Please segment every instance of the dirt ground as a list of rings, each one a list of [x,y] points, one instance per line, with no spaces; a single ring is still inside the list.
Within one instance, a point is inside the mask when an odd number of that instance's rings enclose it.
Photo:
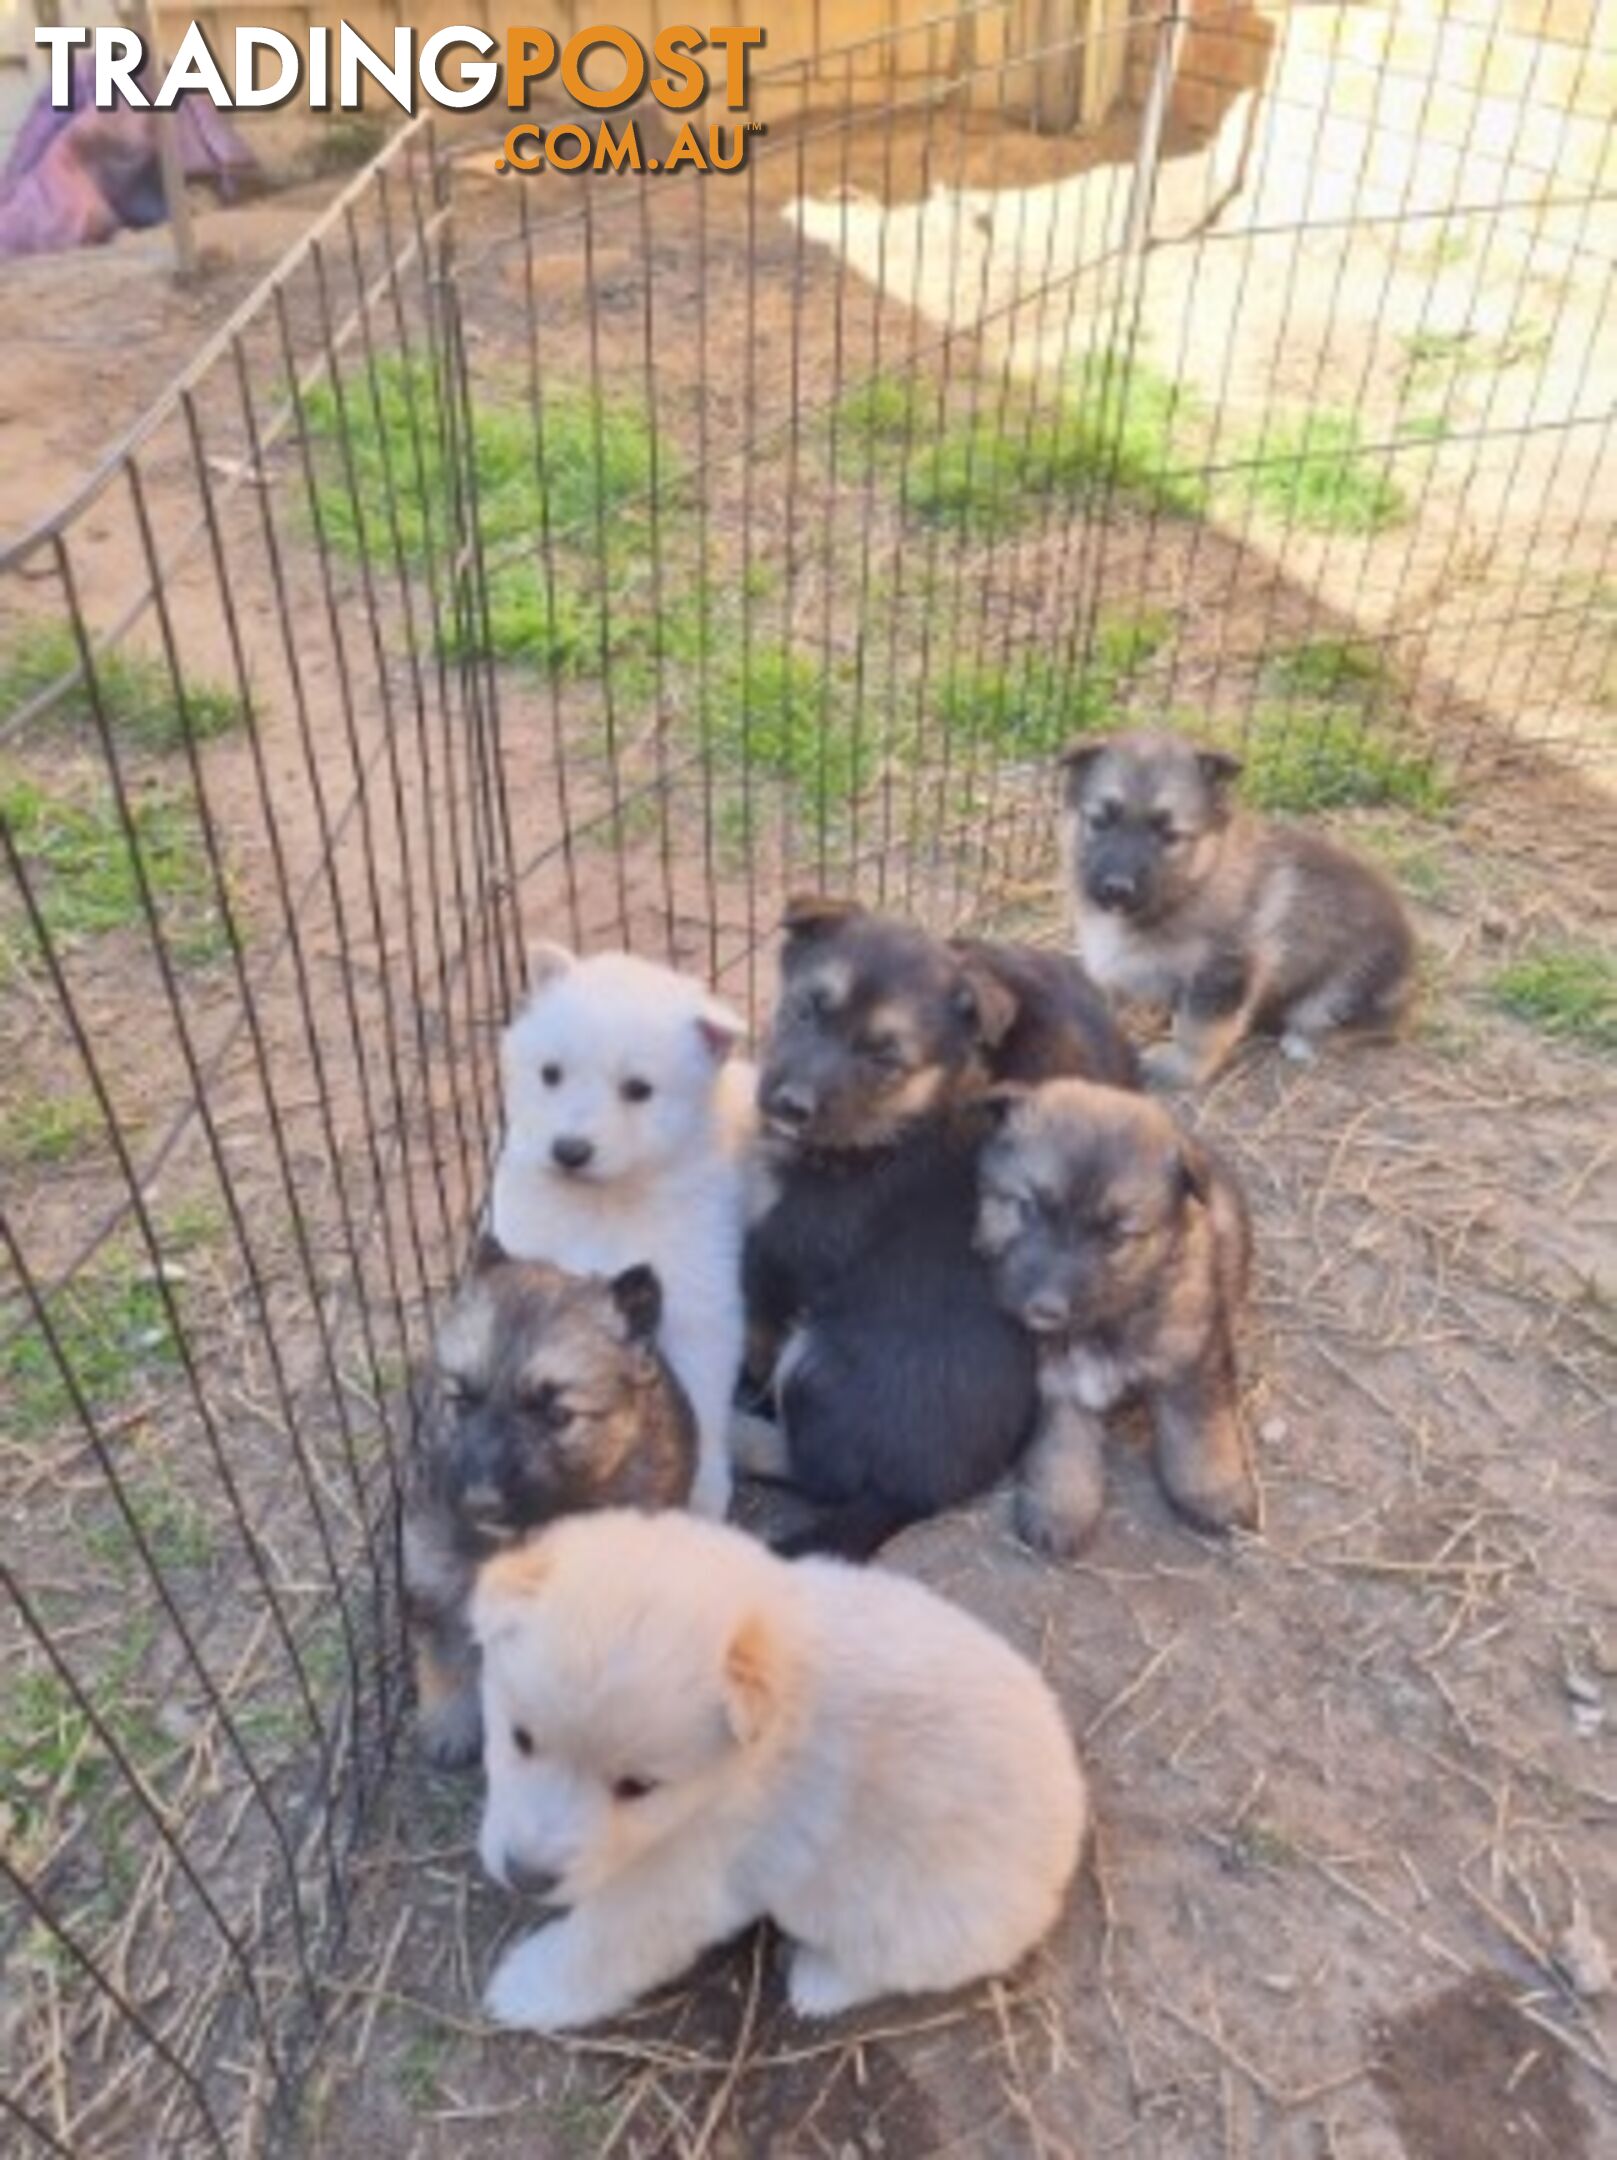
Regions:
[[[1215,1548],[1169,1518],[1129,1433],[1118,1435],[1106,1521],[1082,1564],[1036,1563],[1010,1537],[1004,1498],[906,1535],[889,1557],[979,1612],[1039,1661],[1068,1706],[1093,1782],[1099,1832],[1066,1921],[1023,1973],[953,2001],[893,2006],[819,2030],[786,2013],[766,1934],[716,1955],[695,1979],[617,2027],[563,2046],[489,2034],[476,2011],[482,1979],[523,1915],[475,1866],[476,1781],[427,1775],[402,1751],[349,1868],[354,1903],[295,2142],[312,2155],[797,2155],[1314,2160],[1602,2160],[1617,2153],[1617,1996],[1597,1988],[1600,1951],[1617,1947],[1617,1468],[1617,1162],[1614,1066],[1500,1017],[1486,994],[1497,961],[1540,935],[1617,936],[1613,805],[1592,776],[1515,752],[1509,711],[1468,702],[1465,782],[1442,819],[1350,814],[1341,827],[1395,865],[1413,897],[1428,963],[1424,1015],[1409,1043],[1296,1068],[1254,1053],[1193,1110],[1243,1172],[1256,1209],[1260,1275],[1244,1366],[1267,1503],[1262,1535]],[[126,243],[86,262],[26,266],[0,295],[7,354],[0,530],[41,511],[169,378],[311,214],[314,194],[204,221],[221,272],[195,297],[162,284],[159,241]],[[923,604],[955,607],[983,640],[1096,590],[1174,599],[1176,696],[1235,697],[1230,620],[1260,641],[1319,618],[1317,577],[1277,595],[1261,549],[1118,518],[1104,530],[1040,530],[988,566],[945,550]],[[529,929],[564,917],[596,942],[630,926],[766,1000],[768,965],[755,951],[784,862],[716,882],[645,834],[573,867],[570,890],[554,857],[557,760],[536,748],[542,702],[530,681],[505,682],[507,776]],[[762,226],[658,232],[660,282],[673,286],[664,383],[677,427],[691,424],[698,310],[712,314],[711,412],[739,419],[752,349],[768,403],[872,332],[820,255],[773,214]],[[520,349],[520,256],[493,252],[469,310],[480,364],[496,372]],[[637,240],[593,258],[614,369],[637,368]],[[1026,871],[993,887],[995,924],[1052,942],[1061,918],[1047,859],[1028,841]],[[584,259],[576,233],[548,244],[545,334],[564,355],[584,340]],[[104,1161],[68,1194],[30,1183],[22,1212],[53,1251],[105,1192]],[[870,500],[861,474],[805,495],[804,518],[853,527]],[[791,505],[772,466],[755,505],[765,550],[791,561]],[[812,616],[841,553],[828,542],[771,604]],[[386,961],[382,937],[318,959],[328,994]],[[9,1504],[26,1526],[52,1466],[6,1458]],[[110,1036],[136,1002],[103,970],[96,1022]],[[742,476],[714,465],[708,503],[733,524]],[[220,635],[199,585],[185,627],[206,655]],[[314,1176],[325,1142],[301,1101],[296,1157]],[[110,588],[130,567],[117,534],[88,558]],[[960,179],[1005,176],[1006,145],[987,140]],[[241,834],[247,890],[269,876],[258,831]],[[317,1590],[291,1550],[283,1571],[314,1614]],[[243,1298],[239,1268],[219,1263],[219,1310]],[[291,1268],[274,1285],[290,1333],[299,1301]],[[96,2149],[141,2150],[139,2124],[121,2124]],[[227,803],[239,746],[210,751]],[[259,1354],[221,1321],[214,1355]],[[627,752],[631,775],[656,770],[649,736]],[[1034,144],[1014,178],[1064,163]],[[1456,701],[1445,676],[1426,702],[1441,717]],[[364,1090],[341,1100],[345,1145]]]

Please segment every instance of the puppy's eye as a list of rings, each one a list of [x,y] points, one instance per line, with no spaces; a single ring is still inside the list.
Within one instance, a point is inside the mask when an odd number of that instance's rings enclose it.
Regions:
[[[562,1077],[562,1070],[558,1063],[550,1062],[541,1067],[540,1076],[544,1085],[548,1087],[554,1087],[560,1084]]]
[[[1091,807],[1087,814],[1087,822],[1092,830],[1104,830],[1116,824],[1119,813],[1118,805],[1111,802],[1104,802]]]
[[[623,1081],[620,1088],[620,1095],[625,1102],[633,1104],[642,1103],[651,1098],[654,1091],[651,1083],[640,1077],[632,1077]]]
[[[613,1799],[617,1802],[627,1804],[641,1800],[657,1789],[655,1781],[635,1776],[624,1776],[615,1780],[611,1789]]]
[[[895,1036],[884,1034],[866,1037],[858,1043],[859,1052],[876,1063],[895,1068],[901,1066],[904,1061],[902,1047]]]
[[[513,1725],[511,1735],[513,1743],[518,1753],[525,1758],[531,1758],[534,1752],[534,1743],[531,1733],[522,1725]]]
[[[470,1410],[476,1408],[483,1399],[482,1392],[463,1379],[447,1375],[442,1382],[444,1398],[449,1405],[458,1410]]]
[[[550,1432],[563,1433],[574,1423],[575,1413],[565,1402],[548,1397],[532,1406],[534,1415],[540,1419]]]
[[[1175,831],[1171,817],[1163,812],[1152,816],[1150,823],[1153,834],[1166,845],[1173,845],[1180,836]]]
[[[815,985],[806,992],[803,1001],[805,1011],[818,1018],[824,1018],[834,1010],[834,1001],[828,988],[823,985]]]

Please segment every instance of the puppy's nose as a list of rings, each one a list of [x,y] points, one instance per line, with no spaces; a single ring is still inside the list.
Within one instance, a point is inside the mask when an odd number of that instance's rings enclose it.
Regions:
[[[1038,1293],[1025,1302],[1022,1315],[1024,1323],[1031,1331],[1038,1333],[1056,1332],[1065,1325],[1068,1315],[1066,1303],[1053,1293]]]
[[[1101,905],[1108,908],[1125,908],[1133,904],[1137,897],[1137,887],[1134,880],[1124,877],[1112,875],[1097,880],[1096,893]]]
[[[553,1141],[551,1150],[554,1161],[562,1168],[572,1172],[581,1169],[592,1160],[595,1150],[593,1143],[578,1135],[563,1135]]]
[[[504,1870],[504,1880],[508,1887],[523,1895],[542,1897],[555,1888],[560,1878],[556,1872],[535,1867],[507,1857]]]
[[[767,1115],[778,1123],[799,1128],[810,1120],[815,1106],[812,1095],[804,1087],[785,1081],[769,1084],[764,1092],[763,1106]]]

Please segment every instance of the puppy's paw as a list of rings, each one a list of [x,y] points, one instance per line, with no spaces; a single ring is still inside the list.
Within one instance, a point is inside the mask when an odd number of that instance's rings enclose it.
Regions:
[[[1319,1055],[1319,1045],[1312,1037],[1294,1030],[1289,1030],[1281,1035],[1279,1045],[1283,1055],[1294,1064],[1305,1066],[1316,1062]]]
[[[788,1999],[794,2012],[802,2018],[826,2018],[835,2016],[867,1999],[869,1991],[847,1977],[827,1955],[806,1946],[799,1946],[792,1957],[787,1980]]]
[[[1104,1489],[1097,1479],[1082,1492],[1070,1491],[1059,1493],[1022,1483],[1016,1489],[1014,1521],[1018,1537],[1033,1551],[1057,1560],[1074,1560],[1093,1537],[1104,1508]]]
[[[1257,1483],[1248,1471],[1239,1475],[1205,1483],[1177,1479],[1172,1484],[1164,1480],[1164,1489],[1173,1507],[1186,1521],[1199,1530],[1222,1535],[1236,1529],[1253,1530],[1259,1528],[1261,1512]]]
[[[565,1923],[558,1923],[524,1939],[503,1957],[494,1972],[484,1995],[484,2007],[489,2017],[503,2026],[545,2032],[565,2030],[590,2022],[600,2012],[591,2004],[581,2001],[569,1981],[566,1958],[558,1951],[557,1940]]]
[[[738,1409],[732,1412],[728,1434],[729,1452],[735,1469],[741,1476],[769,1482],[784,1482],[790,1480],[791,1464],[785,1434],[778,1422],[749,1411]]]
[[[726,1455],[715,1453],[699,1461],[688,1504],[691,1513],[720,1523],[728,1517],[732,1497],[732,1480],[729,1460]]]
[[[435,1767],[446,1770],[463,1769],[475,1764],[481,1757],[483,1732],[480,1699],[474,1687],[442,1696],[421,1708],[418,1720],[419,1742],[424,1758]]]

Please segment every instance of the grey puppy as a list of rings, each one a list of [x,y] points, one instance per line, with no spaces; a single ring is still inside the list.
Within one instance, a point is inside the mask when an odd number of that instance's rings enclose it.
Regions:
[[[467,1625],[467,1606],[477,1569],[492,1555],[558,1516],[603,1507],[669,1508],[687,1502],[696,1468],[696,1430],[689,1402],[656,1345],[663,1298],[657,1276],[648,1266],[632,1267],[610,1280],[509,1258],[492,1238],[482,1240],[471,1274],[439,1332],[435,1348],[437,1400],[402,1531],[406,1601],[414,1629],[421,1740],[428,1757],[446,1766],[472,1761],[481,1745],[477,1652]]]
[[[1244,1199],[1232,1174],[1203,1146],[1183,1133],[1160,1101],[1075,1080],[1056,1080],[1029,1091],[1000,1091],[995,1098],[1001,1123],[981,1158],[977,1237],[1002,1308],[1028,1328],[1038,1345],[1039,1414],[1018,1490],[1019,1528],[1034,1546],[1069,1557],[1091,1533],[1103,1505],[1103,1414],[1131,1397],[1142,1397],[1153,1420],[1157,1476],[1173,1505],[1199,1528],[1218,1530],[1255,1524],[1259,1508],[1238,1401],[1235,1341],[1250,1266],[1250,1229]]]
[[[1212,1079],[1250,1033],[1275,1033],[1289,1056],[1306,1061],[1330,1031],[1393,1034],[1406,1017],[1414,985],[1414,936],[1397,893],[1379,873],[1327,838],[1294,826],[1267,823],[1239,809],[1231,796],[1240,761],[1170,734],[1141,732],[1077,745],[1065,755],[1067,829],[1082,958],[1094,979],[1119,997],[1170,1007],[1174,1044],[1146,1061],[1150,1079],[1169,1086]]]

